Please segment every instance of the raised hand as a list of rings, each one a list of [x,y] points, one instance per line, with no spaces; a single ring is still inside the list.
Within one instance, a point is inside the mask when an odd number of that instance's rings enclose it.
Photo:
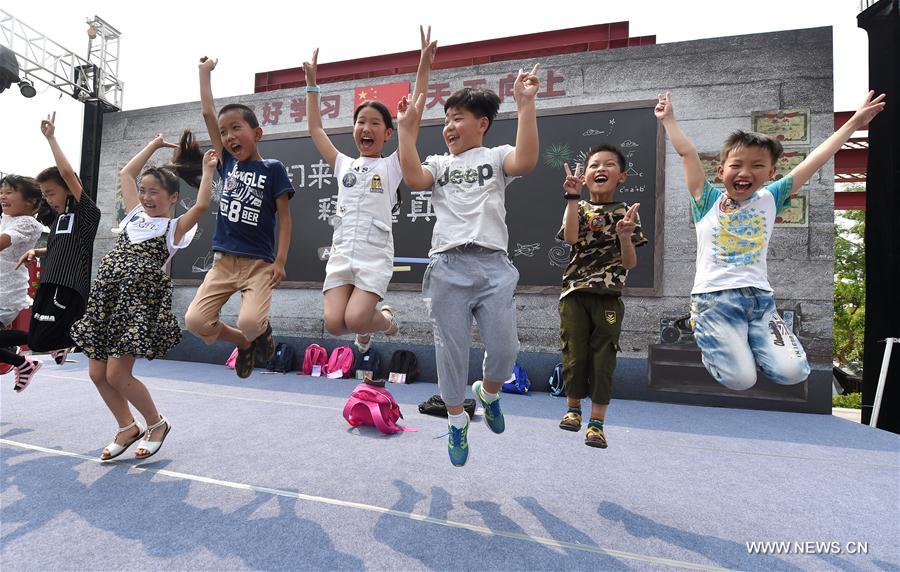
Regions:
[[[662,121],[674,117],[674,112],[670,97],[670,93],[668,92],[664,94],[658,94],[658,102],[654,109],[654,114],[658,120]]]
[[[204,56],[200,58],[199,67],[201,71],[207,71],[211,72],[217,65],[218,59],[214,59]]]
[[[54,138],[55,132],[55,110],[52,114],[47,116],[47,119],[41,121],[40,129],[43,135],[48,139]]]
[[[582,165],[579,163],[576,164],[576,169],[573,175],[568,164],[564,162],[564,168],[566,176],[563,186],[564,192],[567,194],[581,194],[581,191],[584,184],[584,180],[581,174]]]
[[[171,143],[166,141],[161,133],[158,133],[151,143],[156,149],[165,147],[177,149],[179,148],[179,144]]]
[[[626,239],[631,237],[637,225],[636,219],[636,215],[641,203],[634,203],[627,211],[625,215],[616,225],[616,231],[620,239]]]
[[[30,249],[21,255],[18,260],[15,269],[17,269],[23,265],[28,263],[35,259],[36,257],[35,249]]]
[[[517,102],[533,101],[539,88],[540,84],[537,74],[539,70],[540,65],[538,62],[529,73],[520,69],[514,84],[514,97]]]
[[[404,96],[398,104],[398,126],[406,128],[414,128],[420,119],[424,110],[425,102],[425,94],[421,93],[413,105],[410,104],[408,97]]]
[[[857,125],[862,126],[869,123],[872,119],[884,109],[886,94],[882,94],[873,99],[875,92],[870,90],[867,95],[865,100],[855,113],[852,119]]]
[[[436,55],[437,44],[437,40],[431,41],[431,26],[429,25],[426,32],[422,26],[420,26],[421,48],[420,60],[427,63],[430,69]]]
[[[219,159],[218,153],[214,149],[210,149],[205,152],[202,160],[203,168],[204,173],[211,173],[215,171],[217,167]]]
[[[303,62],[303,67],[305,75],[305,79],[307,86],[313,86],[317,85],[316,82],[317,66],[318,48],[316,48],[313,53],[311,63],[306,61]]]

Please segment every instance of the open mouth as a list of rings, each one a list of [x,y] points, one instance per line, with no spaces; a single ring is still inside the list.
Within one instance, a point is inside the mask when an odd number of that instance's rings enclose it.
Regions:
[[[242,146],[239,144],[234,144],[229,147],[230,151],[233,156],[238,156],[242,149]]]
[[[362,149],[367,151],[372,149],[375,144],[374,138],[364,136],[360,138],[360,146]]]
[[[594,182],[600,184],[604,184],[608,181],[608,177],[607,176],[603,174],[599,174],[594,178]]]
[[[738,192],[745,192],[749,191],[752,187],[752,181],[734,181],[733,186],[734,190]]]

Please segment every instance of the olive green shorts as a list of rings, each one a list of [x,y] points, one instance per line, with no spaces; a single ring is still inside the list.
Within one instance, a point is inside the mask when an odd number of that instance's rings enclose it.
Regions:
[[[616,364],[616,357],[624,312],[624,305],[619,295],[574,291],[558,302],[561,321],[561,343],[563,370],[567,398],[576,399],[589,397],[594,404],[609,404],[612,392],[612,379]]]

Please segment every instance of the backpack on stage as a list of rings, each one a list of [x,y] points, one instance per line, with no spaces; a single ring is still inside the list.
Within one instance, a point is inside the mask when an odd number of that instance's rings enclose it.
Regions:
[[[327,350],[321,346],[313,343],[306,348],[301,368],[297,375],[314,375],[319,376],[323,375],[326,366],[328,362],[328,355]]]
[[[434,395],[418,406],[419,412],[425,414],[447,418],[448,414],[446,405],[440,395]],[[468,414],[470,418],[474,418],[476,409],[476,404],[475,399],[465,399],[463,405],[464,409]]]
[[[416,380],[420,373],[417,363],[417,357],[412,351],[404,350],[398,350],[393,353],[389,366],[389,381],[400,383],[410,383]]]
[[[354,371],[355,355],[352,349],[348,345],[345,345],[334,348],[327,363],[323,369],[323,373],[328,377],[334,379],[351,377]]]
[[[514,367],[514,375],[512,379],[504,383],[502,387],[502,391],[507,393],[526,394],[530,391],[531,384],[526,371],[517,361]]]
[[[397,421],[403,417],[398,404],[387,389],[364,384],[359,384],[352,393],[343,410],[343,416],[353,428],[362,425],[376,427],[381,433],[392,434],[402,431],[415,431],[415,429],[404,427],[397,425]]]
[[[382,369],[381,360],[379,354],[371,348],[370,350],[360,355],[357,361],[356,374],[356,379],[364,379],[365,374],[370,373],[373,380],[380,378]]]
[[[558,363],[555,367],[549,379],[550,392],[551,396],[556,397],[565,396],[565,384],[563,374],[563,368],[562,363]]]
[[[267,367],[268,371],[286,373],[292,370],[295,354],[293,346],[283,343],[277,343],[272,359],[268,361]]]

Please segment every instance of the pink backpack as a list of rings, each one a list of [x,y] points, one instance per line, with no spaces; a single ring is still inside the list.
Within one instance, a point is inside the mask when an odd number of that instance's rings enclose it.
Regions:
[[[376,427],[379,431],[385,434],[392,434],[402,431],[417,431],[410,428],[397,425],[396,422],[403,417],[398,404],[391,394],[386,388],[372,386],[364,383],[358,385],[353,391],[343,410],[343,415],[350,425],[354,427],[363,425]]]
[[[306,348],[302,366],[297,375],[311,375],[313,370],[313,366],[320,366],[320,375],[324,374],[328,360],[328,355],[326,349],[317,344],[311,344]]]
[[[348,345],[338,347],[333,350],[327,363],[323,369],[323,373],[330,378],[346,378],[351,376],[354,370],[355,356],[352,350]]]

